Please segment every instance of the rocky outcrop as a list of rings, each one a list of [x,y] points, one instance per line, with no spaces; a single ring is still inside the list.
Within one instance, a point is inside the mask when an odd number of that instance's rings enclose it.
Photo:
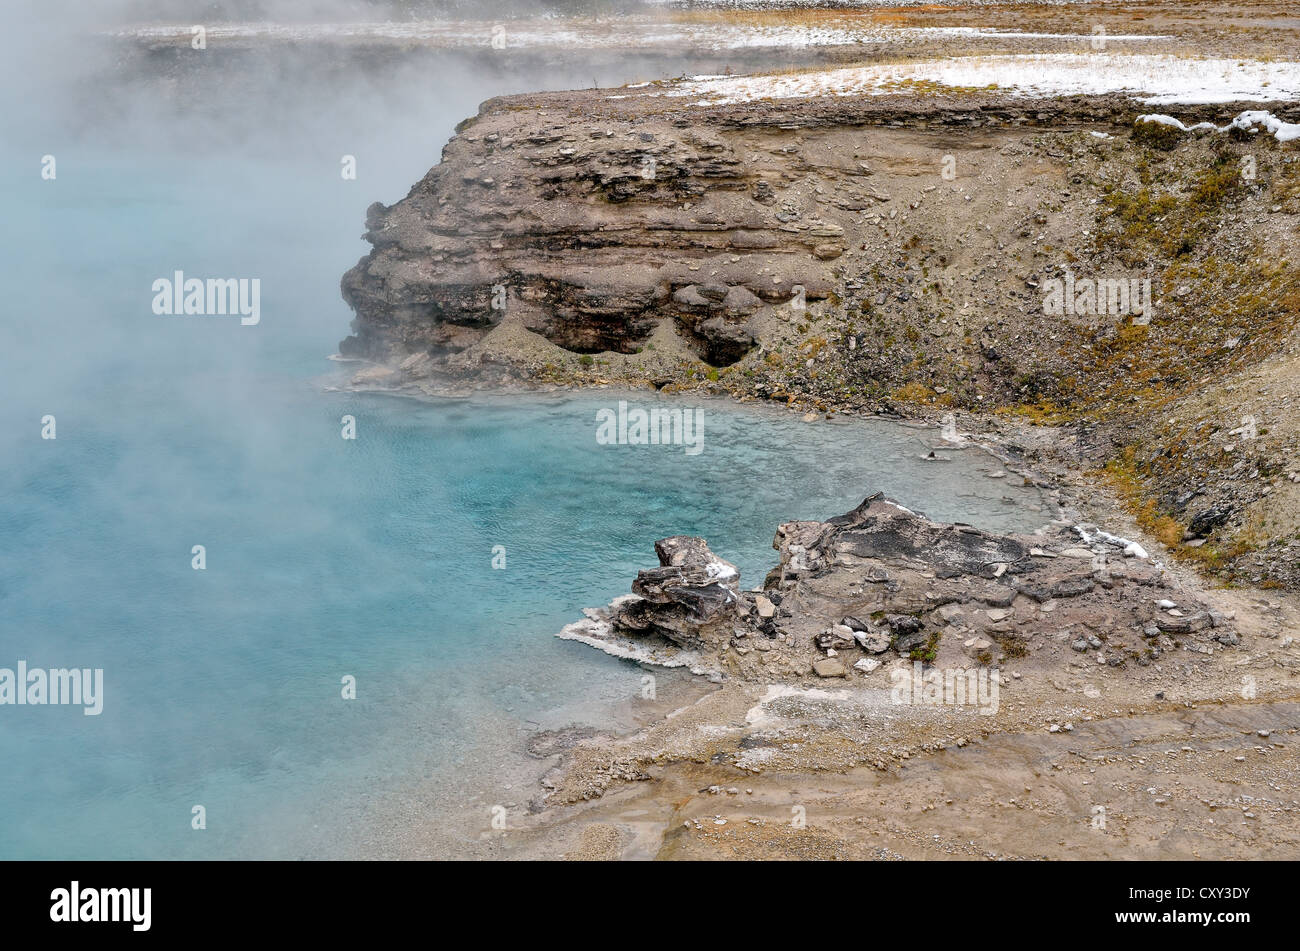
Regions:
[[[343,296],[357,311],[356,335],[341,344],[342,353],[386,361],[421,350],[442,358],[463,351],[507,318],[572,352],[632,352],[643,346],[660,321],[672,322],[702,358],[716,365],[732,364],[755,345],[754,317],[766,308],[826,298],[831,284],[823,263],[843,252],[843,227],[817,218],[797,221],[793,210],[776,204],[771,186],[729,140],[648,118],[578,121],[569,116],[531,117],[490,105],[447,145],[440,163],[400,202],[391,207],[372,204],[365,223],[374,251],[343,278]]]
[[[662,567],[642,572],[632,587],[636,595],[595,611],[559,635],[655,663],[683,663],[715,676],[759,680],[866,677],[891,660],[943,665],[1062,664],[1076,658],[1112,667],[1145,666],[1178,649],[1208,654],[1239,644],[1231,619],[1207,609],[1199,599],[1183,590],[1135,544],[1086,526],[1057,525],[1037,535],[999,535],[965,525],[936,523],[877,493],[845,515],[822,522],[798,521],[781,524],[773,541],[781,559],[760,590],[737,592],[735,567],[718,559],[701,539],[677,537],[656,544]],[[655,657],[636,648],[659,641]]]
[[[725,641],[731,634],[729,623],[734,620],[740,599],[738,594],[739,572],[736,566],[712,554],[703,538],[675,536],[656,542],[655,548],[660,560],[660,568],[641,571],[631,587],[637,598],[624,604],[619,611],[615,622],[620,630],[661,636],[683,647],[698,648]]]

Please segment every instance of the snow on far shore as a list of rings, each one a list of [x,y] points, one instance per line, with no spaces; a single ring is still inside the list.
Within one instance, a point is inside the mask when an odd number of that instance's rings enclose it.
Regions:
[[[1094,52],[972,56],[933,61],[843,68],[778,75],[738,77],[696,77],[664,91],[664,95],[696,98],[698,105],[721,105],[767,99],[884,95],[898,91],[910,83],[934,83],[955,87],[995,88],[1022,95],[1058,95],[1129,93],[1150,104],[1207,103],[1300,99],[1300,63],[1183,58],[1170,55],[1119,54]]]

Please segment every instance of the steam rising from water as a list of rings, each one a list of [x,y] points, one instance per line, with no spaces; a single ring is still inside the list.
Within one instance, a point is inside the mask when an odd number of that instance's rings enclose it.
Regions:
[[[172,15],[173,4],[27,2],[13,13],[5,36],[0,181],[6,217],[0,248],[9,269],[0,344],[0,662],[105,669],[105,713],[76,722],[27,708],[0,731],[0,788],[0,855],[49,857],[276,856],[348,852],[318,807],[369,801],[387,781],[429,786],[466,807],[520,743],[524,716],[592,719],[575,698],[629,696],[640,678],[593,652],[549,638],[561,624],[622,589],[657,537],[679,531],[705,531],[758,582],[775,522],[847,509],[920,451],[909,434],[874,442],[790,421],[762,427],[738,415],[709,428],[708,452],[642,465],[595,444],[592,407],[438,409],[323,392],[319,379],[351,316],[338,294],[338,277],[368,249],[359,236],[368,203],[395,201],[434,164],[454,125],[494,93],[591,84],[588,66],[538,57],[455,57],[438,52],[346,51],[327,45],[159,50],[106,35],[124,25]],[[260,278],[262,321],[154,315],[152,283],[179,270],[199,278]],[[979,507],[950,482],[975,464],[964,461],[917,472],[909,487],[958,515]],[[222,7],[241,17],[295,14],[293,3]],[[510,547],[512,569],[494,578],[487,555],[498,540]],[[206,805],[211,824],[207,839],[188,830],[191,804]],[[340,414],[356,414],[362,434],[352,446],[339,439]],[[341,673],[359,676],[356,708],[337,699]],[[606,83],[638,79],[616,56],[605,65]],[[991,518],[1011,510],[992,488],[982,503]],[[207,545],[207,569],[190,569],[193,544]],[[801,459],[823,451],[832,462],[808,474]],[[39,438],[44,416],[57,417],[57,440]],[[357,180],[340,176],[341,157],[356,157]],[[352,6],[312,7],[336,20]],[[748,471],[762,472],[760,490],[746,489]],[[41,177],[47,155],[58,174]]]

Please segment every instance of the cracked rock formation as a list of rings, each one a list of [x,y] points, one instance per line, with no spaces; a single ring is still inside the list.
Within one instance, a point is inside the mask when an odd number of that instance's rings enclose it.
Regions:
[[[1061,664],[1082,653],[1088,662],[1116,667],[1145,666],[1178,649],[1210,654],[1240,642],[1228,618],[1209,610],[1128,542],[1087,528],[1056,525],[1036,535],[1000,535],[960,524],[938,524],[877,493],[848,514],[822,522],[798,521],[780,525],[773,543],[781,558],[759,591],[737,592],[735,567],[718,559],[701,539],[677,537],[656,544],[662,567],[641,572],[628,596],[566,628],[560,636],[653,663],[685,665],[719,679],[729,676],[750,680],[869,677],[887,661],[913,661],[944,666],[996,665],[1011,659]]]
[[[617,623],[622,630],[659,635],[684,647],[700,647],[721,636],[723,640],[730,635],[729,622],[734,620],[739,599],[738,590],[739,572],[736,566],[719,558],[712,553],[703,539],[689,536],[674,536],[656,542],[655,548],[660,561],[660,568],[641,571],[631,587],[638,598],[625,604],[619,613]]]

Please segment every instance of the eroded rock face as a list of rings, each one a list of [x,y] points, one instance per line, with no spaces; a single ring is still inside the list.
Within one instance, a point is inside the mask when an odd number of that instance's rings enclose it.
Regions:
[[[636,598],[626,602],[613,620],[616,630],[639,634],[651,633],[660,635],[683,647],[694,648],[726,641],[731,634],[730,622],[734,619],[740,599],[738,591],[739,572],[736,566],[719,558],[712,553],[703,539],[689,536],[674,536],[656,542],[655,547],[660,563],[659,568],[640,571],[632,586]]]
[[[467,349],[503,320],[513,320],[571,352],[632,352],[643,346],[660,321],[671,322],[701,358],[715,365],[733,364],[757,344],[753,321],[766,308],[824,300],[833,285],[825,264],[843,252],[844,228],[821,218],[808,219],[772,203],[768,175],[790,175],[799,157],[786,155],[774,168],[757,167],[737,151],[737,142],[638,113],[584,121],[581,116],[538,113],[489,104],[443,150],[442,161],[395,206],[371,205],[364,235],[375,248],[342,279],[343,296],[356,311],[355,334],[340,345],[342,353],[390,363],[420,351],[441,359]]]
[[[761,591],[738,592],[736,569],[713,554],[701,538],[674,537],[655,545],[662,567],[641,572],[633,586],[637,597],[623,599],[563,633],[604,648],[659,636],[692,653],[684,662],[701,671],[765,681],[811,677],[869,677],[886,662],[991,667],[1013,657],[1020,663],[1060,663],[1083,654],[1088,662],[1116,667],[1145,666],[1176,649],[1208,653],[1238,645],[1239,637],[1227,619],[1211,611],[1196,596],[1178,589],[1159,566],[1135,553],[1131,544],[1104,533],[1059,524],[1036,535],[999,535],[959,524],[938,524],[877,493],[845,515],[822,522],[799,521],[781,524],[773,542],[781,557]],[[646,658],[645,652],[623,649],[614,652]]]

